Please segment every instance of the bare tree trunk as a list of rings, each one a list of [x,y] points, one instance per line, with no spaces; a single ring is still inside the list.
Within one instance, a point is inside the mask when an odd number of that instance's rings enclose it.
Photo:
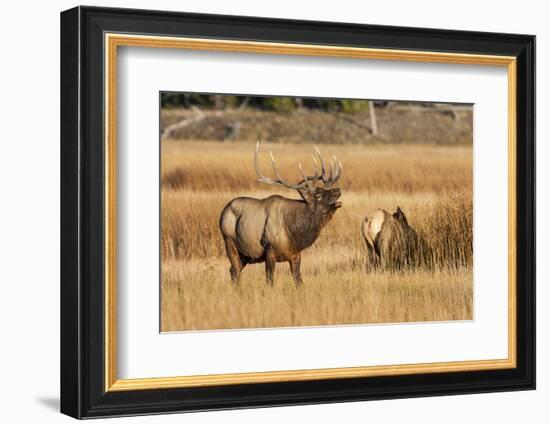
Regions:
[[[218,110],[222,109],[223,105],[223,97],[220,95],[212,95],[215,109]]]
[[[375,137],[378,134],[378,130],[377,125],[375,112],[374,103],[373,101],[369,101],[369,109],[371,125],[372,133]]]
[[[201,121],[208,116],[200,110],[200,109],[193,105],[191,108],[195,111],[195,115],[184,119],[176,123],[170,125],[165,128],[164,129],[161,134],[161,139],[165,139],[171,136],[175,131],[183,128],[190,125]]]
[[[240,111],[245,110],[250,100],[250,97],[246,96],[240,105],[238,109]]]

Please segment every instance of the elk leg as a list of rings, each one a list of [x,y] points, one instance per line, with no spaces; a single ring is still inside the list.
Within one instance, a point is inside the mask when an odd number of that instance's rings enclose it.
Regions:
[[[380,233],[374,241],[375,264],[377,268],[386,269],[388,263],[388,259],[389,253],[387,249],[382,244],[380,240]]]
[[[303,282],[302,280],[300,268],[301,264],[301,257],[302,256],[298,255],[296,257],[292,258],[289,262],[291,272],[296,286],[301,286]]]
[[[276,256],[274,251],[272,248],[268,248],[266,253],[265,260],[266,279],[267,283],[271,286],[273,285],[273,280],[276,261]]]
[[[370,240],[366,239],[365,238],[366,243],[367,255],[367,270],[372,269],[376,269],[379,265],[379,256],[375,249],[375,248]]]
[[[374,247],[368,245],[368,252],[369,262],[372,268],[375,269],[381,266],[381,258],[379,254],[374,248]]]
[[[241,271],[243,267],[240,255],[237,248],[235,241],[229,237],[224,237],[225,242],[227,254],[230,262],[231,263],[230,272],[232,283],[237,284],[239,281]]]

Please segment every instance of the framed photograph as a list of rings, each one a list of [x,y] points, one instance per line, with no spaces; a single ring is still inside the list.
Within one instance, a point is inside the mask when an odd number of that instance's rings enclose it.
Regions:
[[[61,13],[61,250],[61,412],[81,418],[535,389],[535,36],[87,7],[78,7]]]

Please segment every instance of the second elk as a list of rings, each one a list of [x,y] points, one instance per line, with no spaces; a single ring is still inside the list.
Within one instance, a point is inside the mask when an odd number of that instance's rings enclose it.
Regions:
[[[429,265],[429,250],[425,242],[409,224],[405,215],[399,206],[393,214],[381,209],[375,210],[366,217],[362,224],[362,231],[366,244],[370,267],[395,270],[422,265]]]

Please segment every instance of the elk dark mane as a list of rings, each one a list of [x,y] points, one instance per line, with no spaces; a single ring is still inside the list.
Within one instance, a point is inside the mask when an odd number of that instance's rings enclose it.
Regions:
[[[305,201],[297,201],[301,204],[301,208],[297,207],[288,211],[286,223],[288,233],[294,248],[298,251],[304,250],[312,245],[318,237],[322,229],[328,221],[326,215],[318,212],[320,211],[310,209]]]

